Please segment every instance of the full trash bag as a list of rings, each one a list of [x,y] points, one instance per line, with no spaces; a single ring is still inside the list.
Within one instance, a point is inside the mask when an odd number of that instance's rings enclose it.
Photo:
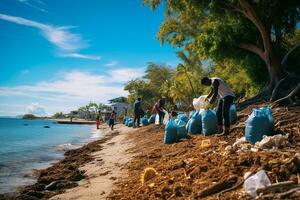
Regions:
[[[146,117],[142,117],[144,118],[141,118],[141,123],[144,127],[145,126],[149,125],[148,119]]]
[[[155,123],[155,119],[156,115],[154,113],[153,116],[152,114],[148,120],[148,123],[151,124]]]
[[[165,129],[164,138],[164,144],[171,144],[176,142],[177,138],[177,126],[174,120],[172,119],[170,119],[166,125]]]
[[[133,120],[130,120],[128,123],[128,127],[133,127],[134,123],[133,124]]]
[[[209,109],[201,112],[202,127],[202,131],[203,135],[207,136],[212,134],[217,133],[218,129],[218,122],[217,117],[215,111]]]
[[[266,187],[270,185],[271,185],[271,183],[267,175],[264,170],[260,170],[255,174],[247,178],[244,183],[244,188],[246,193],[253,197],[255,197],[258,195],[256,191],[257,191],[258,188]]]
[[[247,120],[246,119],[245,134],[246,140],[253,144],[254,144],[257,142],[262,140],[263,136],[263,135],[267,135],[269,131],[269,120],[266,115],[265,115],[263,110],[259,109],[253,109],[252,113],[251,114]]]
[[[124,117],[123,122],[123,124],[125,124],[127,120],[127,117]]]
[[[274,119],[273,117],[271,108],[267,106],[268,107],[265,107],[261,108],[262,112],[266,115],[269,121],[269,129],[267,135],[269,136],[273,136],[274,134]]]
[[[195,134],[200,134],[202,130],[202,124],[201,115],[199,111],[195,112],[191,119],[188,122],[186,126],[186,130],[187,128],[188,133]]]
[[[232,104],[230,108],[229,115],[230,119],[230,123],[233,124],[235,124],[237,121],[237,110],[235,104]]]
[[[175,122],[177,126],[177,140],[184,138],[188,137],[187,136],[187,132],[186,127],[187,123],[184,121],[180,119],[176,119]]]
[[[196,112],[196,110],[192,110],[194,111],[190,111],[189,115],[189,119],[193,118],[192,117]]]
[[[193,105],[196,111],[197,110],[198,110],[206,108],[206,107],[208,104],[209,103],[205,101],[205,99],[207,96],[208,95],[203,95],[198,98],[194,98],[193,101]]]
[[[178,119],[184,121],[186,123],[187,123],[189,119],[187,115],[183,113],[182,113],[178,115],[177,118]]]

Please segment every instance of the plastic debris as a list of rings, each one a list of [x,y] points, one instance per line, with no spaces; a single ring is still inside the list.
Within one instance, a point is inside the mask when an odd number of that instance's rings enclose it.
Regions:
[[[201,144],[201,148],[206,148],[211,147],[211,143],[210,139],[204,139],[206,140],[202,140]]]
[[[257,148],[266,149],[277,149],[286,146],[288,143],[288,135],[284,135],[278,134],[279,135],[269,136],[263,136],[263,138],[260,142],[256,142],[255,145]]]
[[[267,175],[264,170],[260,170],[255,174],[249,177],[245,180],[244,185],[245,192],[251,196],[251,197],[255,197],[259,194],[257,194],[257,189],[269,186],[271,183]]]
[[[205,101],[205,99],[207,96],[208,95],[203,95],[198,98],[194,98],[193,101],[193,105],[196,111],[197,110],[203,109],[207,106],[208,102]]]

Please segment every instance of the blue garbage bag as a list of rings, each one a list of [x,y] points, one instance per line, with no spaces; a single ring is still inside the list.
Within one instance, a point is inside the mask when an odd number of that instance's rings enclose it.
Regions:
[[[123,122],[123,124],[126,124],[127,118],[128,117],[124,117]]]
[[[198,111],[194,110],[192,111],[190,111],[189,115],[189,119],[191,119],[193,115]]]
[[[232,104],[229,111],[230,122],[231,124],[235,124],[237,121],[237,110],[235,104]]]
[[[202,125],[201,121],[202,122],[201,115],[198,110],[197,113],[196,111],[190,120],[189,120],[186,128],[187,128],[188,133],[195,134],[200,134],[202,130]]]
[[[156,115],[154,114],[152,115],[151,115],[148,121],[149,124],[151,124],[155,123],[155,119]]]
[[[188,137],[187,136],[187,132],[186,127],[187,123],[182,120],[178,119],[176,119],[175,122],[177,126],[177,140],[184,138]]]
[[[254,144],[257,142],[262,140],[263,136],[267,134],[269,130],[269,120],[265,114],[263,110],[259,109],[253,109],[252,113],[251,114],[247,120],[246,119],[245,136],[246,140],[253,144]]]
[[[143,126],[145,126],[149,125],[148,120],[146,117],[142,117],[144,118],[141,118],[141,122]]]
[[[218,129],[218,122],[217,118],[216,113],[215,111],[208,109],[210,110],[205,110],[201,112],[202,126],[202,131],[203,135],[207,136],[212,134],[217,133]]]
[[[274,123],[275,125],[274,119],[273,117],[271,108],[268,106],[266,107],[261,108],[262,112],[266,115],[269,121],[269,127],[267,135],[269,136],[273,136],[274,134],[274,125],[275,127]]]
[[[179,113],[181,114],[178,114],[177,119],[179,119],[187,123],[189,119],[187,115],[183,113]]]
[[[128,123],[128,127],[133,127],[134,123],[133,124],[133,120],[130,120]]]
[[[126,122],[125,123],[126,126],[128,126],[128,123],[131,121],[133,121],[132,118],[127,118]]]
[[[165,127],[164,140],[164,144],[171,144],[176,142],[177,134],[177,126],[174,120],[172,119],[170,119],[166,125]]]

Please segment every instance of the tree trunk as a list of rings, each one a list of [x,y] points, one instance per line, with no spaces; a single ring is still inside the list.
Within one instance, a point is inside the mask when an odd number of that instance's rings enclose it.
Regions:
[[[237,9],[241,13],[253,23],[256,27],[260,33],[262,39],[263,45],[263,49],[252,44],[240,44],[239,46],[244,49],[254,53],[258,55],[265,63],[268,70],[269,79],[269,83],[267,86],[266,95],[271,96],[273,90],[278,82],[282,79],[283,73],[280,62],[276,56],[277,55],[274,55],[270,34],[263,23],[259,18],[256,13],[254,9],[249,3],[247,0],[239,0],[239,2],[241,9]]]

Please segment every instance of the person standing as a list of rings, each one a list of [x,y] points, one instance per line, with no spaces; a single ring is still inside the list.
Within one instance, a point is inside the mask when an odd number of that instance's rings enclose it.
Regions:
[[[155,110],[159,116],[159,124],[162,124],[165,114],[165,110],[164,106],[165,106],[166,99],[167,98],[163,97],[162,98],[158,100],[158,101],[155,105],[155,107],[154,105]]]
[[[113,110],[110,116],[109,122],[109,126],[111,129],[112,131],[114,128],[116,117],[116,112]]]
[[[100,111],[99,111],[96,116],[96,128],[99,129],[100,121]]]
[[[230,121],[229,114],[230,108],[233,103],[235,95],[233,91],[221,78],[215,77],[211,78],[205,77],[201,79],[201,84],[208,86],[211,86],[211,90],[207,97],[206,96],[206,100],[210,102],[211,104],[214,103],[217,98],[218,95],[219,97],[217,109],[218,126],[219,128],[218,133],[220,133],[219,136],[225,136],[229,134],[230,132]],[[223,130],[223,119],[224,121],[225,128]]]
[[[134,103],[133,108],[134,106],[134,127],[140,127],[140,120],[142,112],[141,103],[141,98],[138,98]],[[137,121],[137,126],[136,124]]]

